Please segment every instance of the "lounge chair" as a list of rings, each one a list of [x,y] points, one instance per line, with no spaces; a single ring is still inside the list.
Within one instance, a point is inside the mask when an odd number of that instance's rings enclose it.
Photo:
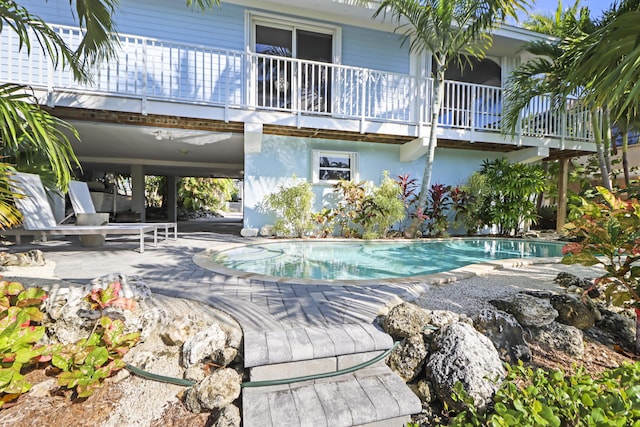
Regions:
[[[76,215],[81,214],[95,214],[96,212],[87,183],[79,181],[71,181],[69,184],[69,195],[73,209]],[[177,222],[164,222],[142,223],[137,223],[122,223],[108,224],[109,226],[116,225],[149,225],[158,228],[164,228],[166,241],[169,237],[169,230],[174,229],[174,240],[177,239]]]
[[[153,232],[154,246],[157,246],[157,227],[149,225],[105,225],[95,226],[61,225],[57,224],[39,175],[23,173],[15,173],[11,178],[13,182],[12,189],[15,193],[23,196],[15,198],[16,205],[23,216],[23,228],[16,228],[4,230],[0,230],[0,234],[16,236],[16,241],[19,245],[21,235],[29,235],[46,240],[47,236],[86,235],[104,234],[109,235],[138,235],[140,244],[140,253],[144,253],[144,243],[146,234]]]

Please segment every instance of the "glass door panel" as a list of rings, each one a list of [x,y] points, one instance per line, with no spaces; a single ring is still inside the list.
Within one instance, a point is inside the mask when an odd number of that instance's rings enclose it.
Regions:
[[[272,108],[286,108],[290,106],[291,100],[291,90],[292,72],[291,61],[284,58],[291,58],[293,53],[292,30],[287,30],[256,25],[256,53],[272,56],[274,58],[258,57],[257,96],[258,106]]]

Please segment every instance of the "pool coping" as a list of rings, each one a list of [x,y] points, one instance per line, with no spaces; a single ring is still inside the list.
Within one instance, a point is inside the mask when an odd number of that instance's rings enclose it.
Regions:
[[[253,238],[246,242],[233,242],[225,243],[201,252],[193,256],[193,263],[216,274],[215,281],[222,282],[253,283],[251,282],[276,283],[294,285],[353,286],[373,286],[424,284],[441,284],[450,283],[477,276],[485,276],[496,270],[540,264],[559,263],[563,257],[547,257],[515,258],[489,261],[469,265],[444,272],[413,276],[390,278],[355,280],[327,279],[306,279],[264,275],[226,267],[211,260],[211,256],[216,253],[235,248],[254,244],[298,242],[302,240],[311,240],[321,242],[343,242],[351,240],[359,242],[364,240],[334,238],[312,239],[285,239]],[[563,243],[561,242],[542,239],[500,238],[506,240],[542,242],[548,243],[552,242]],[[483,237],[452,237],[448,238],[429,239],[429,241],[460,240],[478,239]],[[366,242],[389,242],[389,239],[375,239]],[[394,239],[408,242],[415,241],[414,239]]]

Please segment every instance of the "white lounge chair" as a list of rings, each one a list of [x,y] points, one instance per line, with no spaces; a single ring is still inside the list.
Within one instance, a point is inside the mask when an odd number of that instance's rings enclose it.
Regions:
[[[16,205],[23,216],[23,228],[17,228],[1,230],[0,234],[14,235],[19,245],[21,235],[30,235],[46,240],[47,236],[86,235],[104,234],[109,235],[138,235],[140,244],[140,253],[144,253],[144,243],[146,234],[153,232],[154,246],[157,246],[157,227],[149,225],[105,225],[95,226],[61,225],[57,224],[39,175],[23,173],[16,173],[10,177],[13,181],[12,191],[23,196],[15,198]]]
[[[81,214],[92,214],[96,213],[95,206],[94,206],[88,186],[86,182],[76,181],[72,180],[69,184],[69,195],[73,209],[76,215]],[[166,241],[169,237],[169,230],[173,228],[175,241],[177,238],[177,222],[153,222],[151,223],[120,223],[108,224],[109,226],[130,225],[149,225],[158,228],[164,228]]]

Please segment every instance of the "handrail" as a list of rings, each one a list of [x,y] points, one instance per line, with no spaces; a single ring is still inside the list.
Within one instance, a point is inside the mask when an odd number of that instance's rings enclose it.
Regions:
[[[0,81],[24,84],[46,90],[50,95],[57,91],[74,91],[132,97],[141,100],[143,111],[150,100],[169,100],[232,108],[247,108],[280,111],[295,114],[310,114],[359,120],[363,129],[367,121],[382,121],[412,125],[430,125],[430,93],[434,79],[353,66],[231,50],[125,34],[118,34],[117,59],[95,67],[93,83],[81,84],[75,82],[69,70],[53,67],[50,60],[36,49],[18,51],[17,35],[6,27],[0,34],[0,45],[6,57],[0,64]],[[445,80],[445,98],[442,103],[439,125],[445,127],[487,132],[500,132],[503,95],[501,88],[487,85]],[[566,138],[576,140],[591,140],[588,110],[568,103],[565,109],[555,110],[549,97],[538,97],[530,102],[527,110],[522,113],[519,129],[524,136]],[[79,42],[82,29],[63,25],[50,25],[73,49]]]

